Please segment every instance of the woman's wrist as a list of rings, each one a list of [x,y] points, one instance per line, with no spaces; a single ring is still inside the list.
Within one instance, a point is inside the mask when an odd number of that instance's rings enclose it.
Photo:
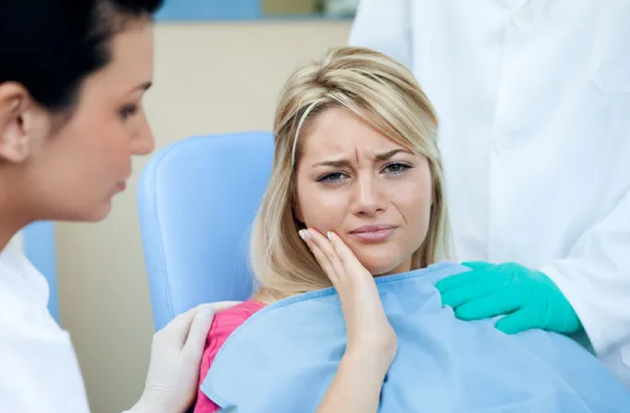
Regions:
[[[364,347],[363,348],[353,349],[347,349],[342,359],[342,363],[348,365],[354,369],[363,371],[367,374],[374,374],[384,377],[390,366],[393,360],[393,357],[389,356],[388,352],[384,351],[377,347],[372,348]]]

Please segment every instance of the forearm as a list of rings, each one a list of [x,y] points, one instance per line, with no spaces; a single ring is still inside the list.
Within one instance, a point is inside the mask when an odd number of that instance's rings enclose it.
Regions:
[[[630,248],[630,193],[628,191],[608,216],[600,221],[580,237],[566,258],[551,262],[541,267],[541,271],[548,275],[559,287],[576,312],[589,337],[596,353],[602,355],[611,350],[630,343],[630,306],[628,306],[628,291],[630,291],[630,258],[628,252]]]
[[[317,413],[364,413],[377,412],[382,385],[389,365],[366,355],[345,353],[333,380],[316,412]]]

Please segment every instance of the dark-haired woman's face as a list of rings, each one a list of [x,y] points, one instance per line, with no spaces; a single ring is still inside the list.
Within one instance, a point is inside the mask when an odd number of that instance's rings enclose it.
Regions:
[[[39,140],[33,149],[28,160],[29,183],[36,198],[32,201],[49,214],[48,219],[77,220],[99,220],[107,216],[110,210],[113,196],[125,189],[126,183],[132,172],[132,156],[149,154],[155,145],[142,104],[143,95],[151,83],[153,72],[153,35],[150,23],[144,21],[129,25],[125,31],[115,35],[111,42],[112,59],[109,64],[86,79],[79,93],[75,108],[70,118],[58,128],[51,128],[51,136],[46,136]]]

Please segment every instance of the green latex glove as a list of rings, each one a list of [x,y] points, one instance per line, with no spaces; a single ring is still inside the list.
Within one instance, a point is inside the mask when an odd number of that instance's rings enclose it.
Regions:
[[[575,312],[560,290],[551,279],[542,272],[531,270],[520,265],[512,263],[496,265],[483,262],[469,262],[461,264],[473,269],[471,271],[446,278],[437,283],[436,288],[441,292],[443,305],[452,307],[457,318],[464,320],[477,320],[506,315],[497,322],[496,328],[508,335],[531,329],[540,329],[565,334],[576,333],[582,329],[581,323]]]

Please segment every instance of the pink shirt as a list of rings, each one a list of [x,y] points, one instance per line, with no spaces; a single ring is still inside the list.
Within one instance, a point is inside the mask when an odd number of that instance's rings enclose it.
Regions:
[[[210,329],[206,343],[206,348],[203,353],[200,370],[200,384],[204,380],[219,350],[229,336],[254,313],[264,307],[264,305],[254,300],[249,300],[216,314]],[[220,408],[214,403],[200,390],[198,390],[198,396],[194,411],[194,413],[216,413]]]

